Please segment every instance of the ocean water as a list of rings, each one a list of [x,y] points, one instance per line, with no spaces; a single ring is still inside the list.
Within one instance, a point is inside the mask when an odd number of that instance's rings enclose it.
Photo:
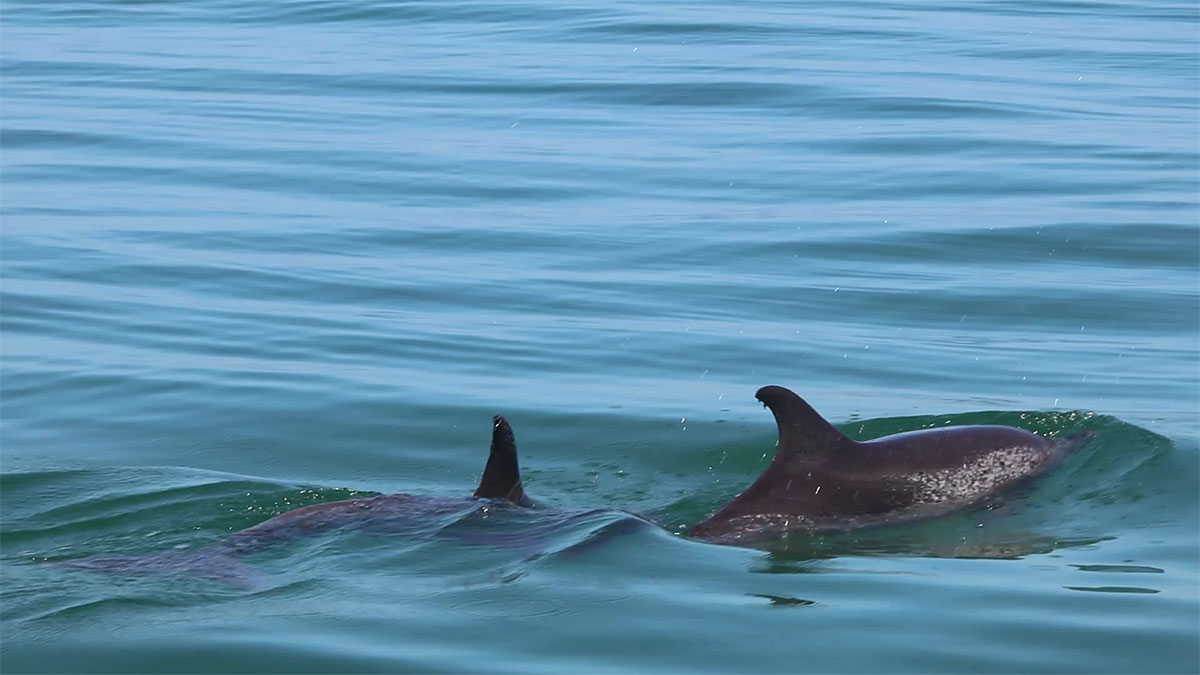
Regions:
[[[624,2],[229,0],[155,2],[4,0],[0,6],[0,667],[5,672],[823,672],[1193,672],[1200,670],[1200,12],[1187,0],[922,2]],[[896,527],[804,536],[749,550],[690,541],[685,532],[755,479],[774,453],[775,425],[752,396],[762,384],[788,385],[856,438],[946,424],[1002,423],[1049,433],[1097,432],[1093,442],[1035,484],[967,512]],[[540,509],[428,513],[398,531],[337,530],[284,542],[236,561],[202,557],[208,544],[302,504],[399,491],[443,499],[470,495],[484,465],[492,414],[505,414],[516,429],[526,487]],[[61,564],[97,556],[174,556],[197,564],[113,574]]]

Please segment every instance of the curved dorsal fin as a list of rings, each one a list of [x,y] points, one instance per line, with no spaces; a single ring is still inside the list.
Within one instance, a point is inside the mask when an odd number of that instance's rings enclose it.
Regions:
[[[515,438],[511,427],[504,417],[498,415],[493,418],[493,433],[490,454],[480,484],[474,493],[474,497],[506,499],[522,506],[531,506],[532,504],[523,491],[517,457]]]
[[[738,532],[737,528],[762,516],[781,515],[786,526],[788,514],[803,515],[811,506],[811,500],[821,500],[819,488],[814,492],[807,480],[827,465],[839,450],[852,448],[856,443],[843,435],[794,392],[779,386],[766,386],[756,391],[756,398],[772,411],[777,423],[779,438],[777,452],[771,463],[749,487],[691,530],[689,537],[712,538]],[[802,493],[791,488],[798,477],[805,488]],[[742,521],[747,516],[751,521]]]
[[[845,444],[854,443],[827,421],[797,394],[783,387],[772,385],[757,390],[756,398],[772,411],[777,422],[779,437],[777,453],[770,467],[819,457],[833,451]]]

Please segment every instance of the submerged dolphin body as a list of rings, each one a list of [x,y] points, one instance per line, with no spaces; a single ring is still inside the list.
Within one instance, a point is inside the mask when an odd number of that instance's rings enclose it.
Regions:
[[[503,416],[494,416],[490,453],[481,481],[471,498],[433,497],[401,493],[315,504],[283,513],[234,534],[223,542],[222,546],[240,553],[258,549],[277,540],[350,526],[384,529],[405,529],[408,524],[421,522],[423,517],[469,513],[479,508],[478,499],[499,500],[524,507],[532,506],[532,502],[525,496],[521,482],[514,435],[510,425]]]
[[[480,483],[471,497],[432,497],[401,493],[321,503],[288,511],[233,534],[221,542],[195,550],[177,550],[137,556],[98,556],[58,562],[63,567],[109,572],[184,574],[217,579],[238,586],[257,587],[261,574],[238,559],[241,555],[260,551],[276,543],[334,530],[355,528],[419,534],[428,532],[431,519],[462,521],[481,511],[485,514],[493,508],[532,507],[522,488],[513,431],[506,419],[495,415],[490,454]],[[533,545],[537,543],[535,535],[517,544]]]
[[[960,426],[903,433],[856,443],[836,429],[795,393],[780,386],[766,386],[755,395],[774,414],[779,434],[777,455],[762,475],[747,489],[689,532],[690,537],[714,543],[747,545],[793,532],[859,528],[935,516],[980,502],[1019,483],[1044,473],[1093,436],[1089,434],[1055,440],[1007,426]]]
[[[521,483],[514,436],[509,423],[502,416],[495,416],[489,458],[479,485],[471,498],[433,497],[401,493],[321,503],[285,512],[253,526],[235,533],[218,545],[231,552],[244,553],[261,549],[277,541],[347,527],[371,528],[381,530],[404,530],[421,527],[432,517],[470,514],[480,508],[479,499],[485,499],[527,507],[533,505],[524,494]]]

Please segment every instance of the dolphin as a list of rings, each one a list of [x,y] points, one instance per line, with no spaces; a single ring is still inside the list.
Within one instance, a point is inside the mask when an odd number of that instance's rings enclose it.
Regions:
[[[801,397],[784,387],[771,385],[760,388],[755,397],[773,412],[778,428],[777,454],[762,475],[748,488],[689,531],[689,536],[706,542],[747,546],[791,533],[861,528],[936,516],[980,502],[1049,470],[1094,435],[1089,433],[1067,438],[1048,438],[1020,429],[1004,426],[958,426],[901,433],[863,442],[853,441],[824,419]]]
[[[533,507],[533,503],[525,494],[522,486],[513,431],[506,418],[498,415],[493,418],[493,430],[490,452],[481,480],[471,497],[433,497],[402,493],[321,503],[288,511],[233,534],[218,543],[191,551],[171,551],[135,556],[98,556],[56,562],[62,567],[98,571],[173,574],[183,573],[226,581],[236,586],[256,587],[259,582],[260,573],[237,559],[242,555],[257,552],[279,542],[329,531],[354,528],[415,533],[428,532],[430,519],[466,520],[476,513],[488,514],[492,509]]]
[[[234,534],[220,544],[225,548],[240,553],[256,550],[277,540],[351,526],[380,529],[404,529],[423,518],[470,513],[480,508],[479,500],[489,500],[503,506],[531,507],[532,503],[524,493],[521,481],[514,434],[510,425],[504,417],[498,415],[493,418],[493,431],[490,452],[484,472],[476,490],[470,498],[433,497],[401,493],[315,504],[283,513]]]

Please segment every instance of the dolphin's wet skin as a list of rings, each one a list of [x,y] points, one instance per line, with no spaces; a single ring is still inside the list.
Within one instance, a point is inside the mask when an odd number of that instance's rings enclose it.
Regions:
[[[778,452],[770,465],[750,487],[691,530],[690,536],[715,543],[746,545],[784,533],[861,528],[935,516],[970,506],[1046,472],[1092,436],[1085,435],[1062,439],[1049,439],[1027,431],[1005,426],[960,426],[903,433],[855,443],[826,421],[800,397],[784,387],[766,386],[755,395],[774,414],[779,430]]]
[[[819,415],[800,397],[784,387],[766,386],[755,395],[774,415],[780,436],[774,460],[753,484],[688,532],[688,537],[710,543],[752,547],[785,535],[876,526],[941,515],[979,503],[1042,474],[1093,437],[1090,433],[1058,440],[1006,426],[961,426],[902,433],[862,442],[849,439]],[[523,548],[537,558],[554,531],[599,512],[563,512],[516,535],[510,530],[494,541],[477,528],[458,530],[452,525],[500,515],[537,510],[522,486],[514,435],[507,419],[495,416],[490,454],[481,481],[471,497],[453,498],[396,494],[323,503],[287,511],[197,551],[171,551],[143,556],[101,556],[57,563],[68,568],[127,573],[182,573],[253,586],[257,572],[237,558],[277,543],[336,530],[359,528],[418,537],[430,536],[430,521],[444,521],[452,526],[437,529],[440,535],[478,544]],[[613,510],[611,521],[564,552],[580,552],[620,535],[656,525],[636,514]]]

